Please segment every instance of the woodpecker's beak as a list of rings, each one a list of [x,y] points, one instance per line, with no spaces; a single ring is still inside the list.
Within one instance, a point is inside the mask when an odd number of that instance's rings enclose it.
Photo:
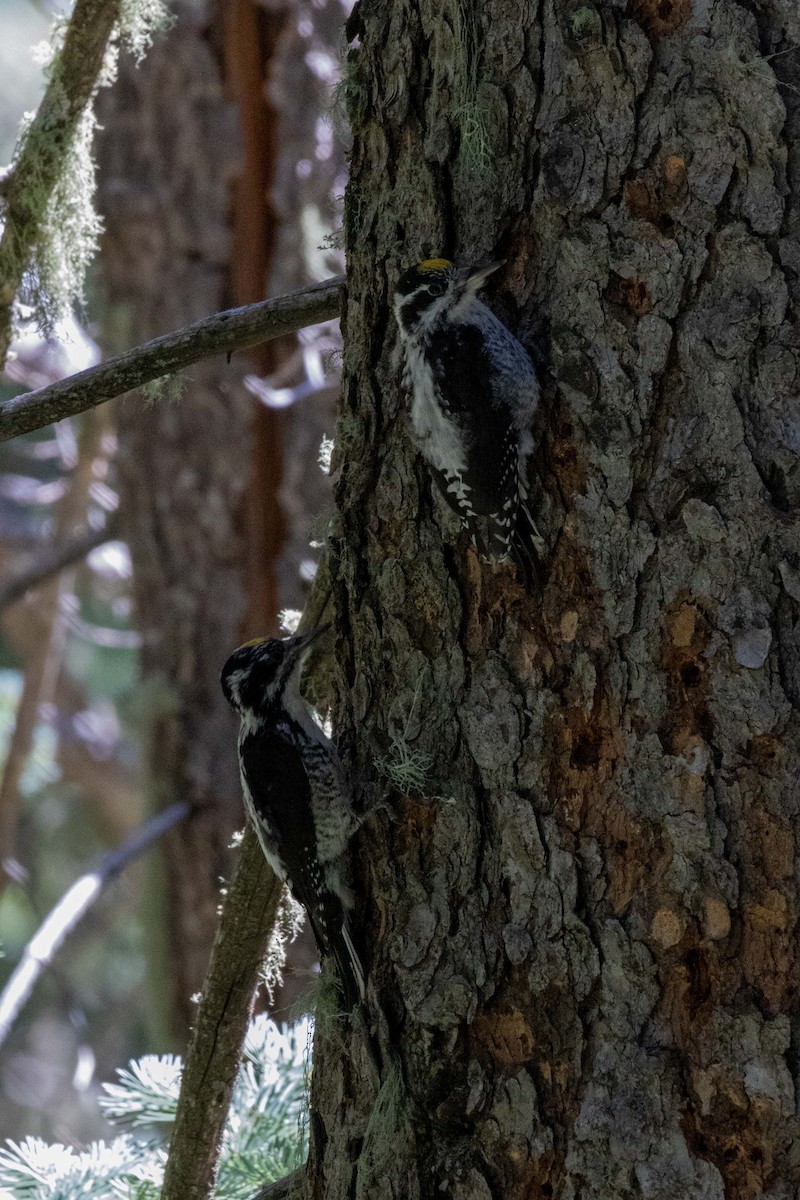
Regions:
[[[308,648],[332,628],[329,622],[307,633],[295,635],[286,640],[287,649],[284,659],[284,669],[292,670]]]
[[[480,290],[489,276],[503,266],[504,262],[501,260],[475,267],[463,268],[461,274],[465,289],[474,293]]]

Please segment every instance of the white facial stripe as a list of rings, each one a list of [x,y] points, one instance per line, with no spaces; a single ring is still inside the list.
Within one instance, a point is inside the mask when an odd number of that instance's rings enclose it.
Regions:
[[[446,290],[442,296],[433,297],[428,295],[428,284],[422,284],[412,292],[404,295],[395,293],[393,304],[394,310],[398,323],[402,340],[406,340],[408,335],[401,318],[402,311],[408,306],[413,306],[414,302],[422,295],[426,296],[429,302],[416,319],[414,328],[416,332],[428,333],[431,329],[452,304],[452,295],[456,281],[452,278],[447,283]]]
[[[230,692],[232,701],[237,706],[241,705],[241,684],[246,679],[250,672],[250,668],[241,668],[230,673],[227,677],[226,682]]]

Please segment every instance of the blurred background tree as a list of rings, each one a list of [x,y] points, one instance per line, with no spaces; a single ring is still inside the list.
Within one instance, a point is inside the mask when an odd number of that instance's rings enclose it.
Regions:
[[[233,645],[255,634],[278,632],[280,611],[300,609],[316,570],[315,537],[323,530],[331,483],[317,464],[320,444],[332,431],[338,329],[333,322],[232,360],[201,364],[147,397],[132,396],[0,447],[0,563],[4,577],[15,575],[72,534],[98,542],[90,552],[0,612],[0,731],[3,757],[0,796],[2,987],[42,918],[85,867],[157,810],[188,800],[193,815],[164,838],[158,854],[128,870],[99,900],[40,982],[0,1050],[0,1125],[4,1134],[86,1141],[105,1127],[97,1102],[99,1083],[134,1055],[182,1049],[216,924],[220,882],[230,872],[230,837],[243,822],[235,755],[235,725],[218,688],[218,668]],[[48,342],[30,326],[15,342],[0,395],[5,397],[71,373],[107,354],[228,306],[254,301],[339,271],[342,257],[333,246],[345,176],[344,146],[330,115],[344,5],[338,0],[237,1],[227,5],[175,4],[173,22],[140,65],[123,56],[118,82],[98,100],[99,205],[106,225],[84,308]],[[4,10],[0,94],[0,158],[9,161],[20,114],[36,107],[43,73],[28,48],[47,36],[52,13],[45,3],[17,0]],[[274,997],[273,1011],[284,1016],[316,963],[312,940],[302,937],[293,945],[285,987]],[[174,403],[177,388],[191,396],[191,406]]]

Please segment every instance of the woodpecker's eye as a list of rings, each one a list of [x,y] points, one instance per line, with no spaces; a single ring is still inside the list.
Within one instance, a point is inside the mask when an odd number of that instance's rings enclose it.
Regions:
[[[431,282],[428,286],[429,294],[434,297],[438,297],[444,295],[446,290],[446,284],[440,281],[438,282]]]

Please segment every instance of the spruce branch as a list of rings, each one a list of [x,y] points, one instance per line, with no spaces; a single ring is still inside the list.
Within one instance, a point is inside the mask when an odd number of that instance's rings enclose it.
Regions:
[[[148,1054],[118,1070],[116,1082],[104,1083],[98,1102],[108,1120],[123,1131],[111,1141],[96,1141],[83,1151],[30,1136],[18,1143],[8,1139],[0,1150],[0,1195],[25,1200],[72,1200],[160,1200],[166,1156],[163,1134],[174,1124],[183,1065],[179,1056]],[[304,1154],[305,1068],[309,1029],[306,1021],[291,1029],[282,1029],[263,1013],[248,1025],[243,1062],[234,1088],[230,1115],[222,1145],[220,1172],[215,1193],[217,1200],[253,1200],[256,1193],[265,1200],[300,1200],[303,1171],[291,1171]],[[286,1188],[295,1179],[296,1190]]]
[[[344,277],[336,276],[322,282],[283,296],[219,313],[168,334],[163,335],[104,362],[39,390],[14,397],[0,405],[0,442],[92,408],[112,398],[137,388],[215,354],[228,354],[294,332],[301,328],[334,318],[339,314],[339,299]]]

